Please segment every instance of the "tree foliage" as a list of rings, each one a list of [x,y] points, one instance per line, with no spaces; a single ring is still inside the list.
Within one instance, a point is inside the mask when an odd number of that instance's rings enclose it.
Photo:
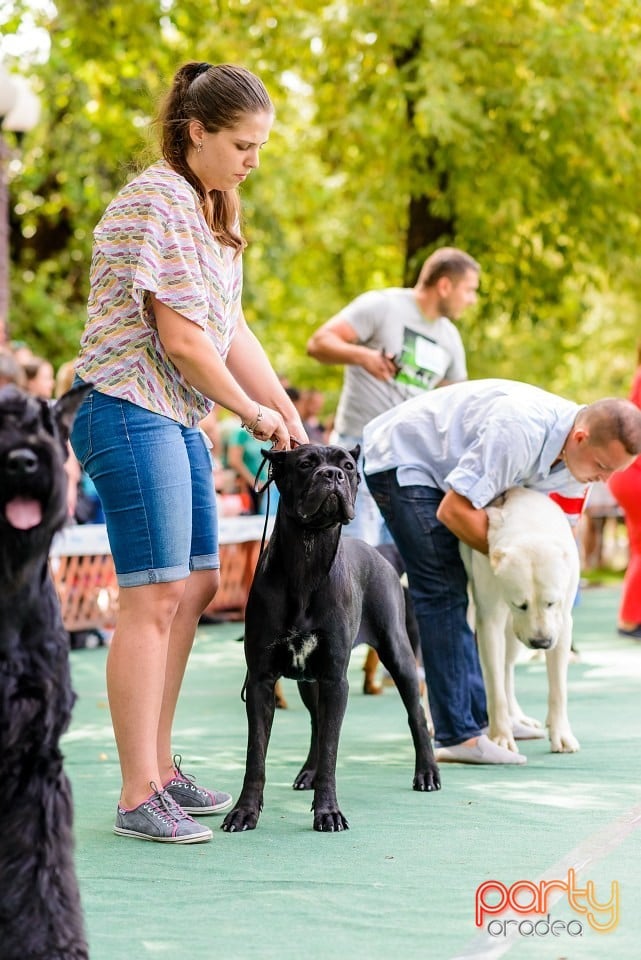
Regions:
[[[641,170],[641,29],[637,0],[514,0],[434,0],[422,5],[409,0],[290,0],[266,4],[257,0],[142,0],[123,2],[57,0],[55,15],[43,15],[51,41],[50,57],[27,68],[44,107],[42,122],[21,144],[21,168],[12,181],[12,331],[59,361],[74,354],[84,318],[92,229],[116,188],[154,152],[153,120],[157,102],[177,66],[187,58],[242,62],[265,79],[277,109],[277,122],[260,170],[243,188],[245,228],[250,244],[245,259],[245,310],[276,366],[301,385],[321,384],[334,397],[342,371],[319,367],[304,354],[310,332],[365,288],[413,283],[423,257],[437,246],[451,242],[469,251],[484,267],[478,310],[460,321],[472,376],[508,376],[529,380],[581,399],[627,390],[638,334],[640,211],[635,201]],[[17,1],[2,29],[7,34],[17,29],[25,8]]]

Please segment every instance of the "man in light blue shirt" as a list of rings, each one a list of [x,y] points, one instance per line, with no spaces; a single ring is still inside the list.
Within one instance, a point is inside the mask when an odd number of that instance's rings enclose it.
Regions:
[[[625,399],[606,399],[582,406],[531,385],[508,380],[490,379],[459,383],[414,397],[371,421],[364,429],[364,457],[366,482],[392,534],[405,563],[419,627],[436,740],[447,750],[441,758],[473,763],[523,763],[526,758],[492,743],[483,733],[487,720],[485,693],[474,636],[467,622],[467,579],[459,551],[459,540],[487,555],[487,504],[513,486],[524,486],[574,499],[584,498],[587,485],[628,467],[641,451],[641,410]]]

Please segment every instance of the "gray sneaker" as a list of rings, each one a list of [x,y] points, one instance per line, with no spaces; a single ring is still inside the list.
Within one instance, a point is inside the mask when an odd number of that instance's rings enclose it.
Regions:
[[[200,816],[221,813],[231,807],[233,801],[231,795],[225,792],[217,791],[211,791],[195,784],[193,777],[185,774],[181,771],[180,764],[182,759],[180,755],[175,755],[173,761],[176,775],[163,786],[163,790],[170,795],[185,813]]]
[[[129,836],[152,841],[184,844],[206,842],[213,838],[212,830],[198,823],[191,817],[164,791],[158,791],[156,785],[151,782],[153,793],[140,805],[128,811],[118,805],[114,833],[123,836]]]

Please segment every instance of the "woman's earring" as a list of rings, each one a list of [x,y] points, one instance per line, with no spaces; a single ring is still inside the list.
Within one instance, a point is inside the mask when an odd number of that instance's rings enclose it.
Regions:
[[[198,153],[200,153],[202,149],[202,141],[198,142],[198,143],[196,148]]]

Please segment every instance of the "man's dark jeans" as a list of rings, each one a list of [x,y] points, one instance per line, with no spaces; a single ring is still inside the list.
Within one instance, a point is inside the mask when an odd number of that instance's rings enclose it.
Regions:
[[[478,735],[487,724],[486,698],[475,639],[467,621],[468,598],[466,573],[459,551],[459,541],[435,516],[444,493],[438,489],[422,485],[398,486],[395,469],[366,476],[368,486],[392,534],[406,566],[410,591],[419,627],[431,711],[435,729],[435,738],[442,746],[452,746]]]

